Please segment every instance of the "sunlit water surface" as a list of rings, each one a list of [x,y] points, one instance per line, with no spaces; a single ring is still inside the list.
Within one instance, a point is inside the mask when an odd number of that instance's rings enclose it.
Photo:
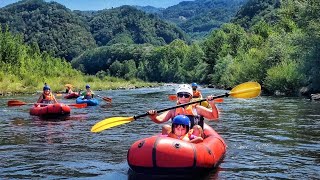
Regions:
[[[119,116],[128,117],[145,113],[149,109],[160,109],[174,106],[174,102],[168,100],[168,95],[174,93],[173,86],[127,90],[101,91],[95,93],[104,96],[113,97],[112,105],[102,101],[99,106],[81,109],[73,108],[70,116],[59,119],[44,120],[38,117],[28,115],[31,105],[15,107],[7,107],[7,100],[16,99],[31,103],[37,100],[38,95],[30,96],[0,97],[0,159],[0,179],[136,179],[140,178],[146,179],[151,177],[133,176],[129,169],[126,158],[129,147],[136,141],[160,132],[161,125],[153,123],[149,118],[142,118],[127,124],[106,130],[100,133],[91,133],[90,129],[96,123],[108,117]],[[311,102],[305,99],[295,98],[284,98],[260,97],[253,99],[237,99],[230,97],[224,98],[224,102],[217,105],[221,113],[219,121],[215,122],[208,122],[225,140],[228,146],[226,155],[218,169],[205,175],[200,179],[318,179],[320,175],[320,102]],[[219,95],[226,92],[222,90],[201,88],[204,95],[214,94]],[[66,100],[60,97],[59,101],[71,104],[76,100]]]

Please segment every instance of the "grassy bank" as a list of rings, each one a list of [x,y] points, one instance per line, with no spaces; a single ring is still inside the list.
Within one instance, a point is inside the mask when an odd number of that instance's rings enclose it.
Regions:
[[[43,87],[45,82],[50,86],[53,92],[61,92],[65,91],[64,84],[71,84],[74,86],[73,90],[77,91],[80,89],[84,90],[86,83],[90,85],[92,90],[96,91],[99,90],[124,89],[128,89],[146,87],[154,87],[162,84],[157,83],[153,83],[145,82],[140,80],[134,79],[128,81],[126,80],[113,77],[105,77],[101,79],[94,76],[83,76],[81,75],[73,77],[55,77],[41,81],[34,82],[31,84],[23,80],[19,80],[19,78],[14,75],[5,75],[5,78],[0,76],[0,95],[5,96],[20,94],[32,94],[41,91]]]

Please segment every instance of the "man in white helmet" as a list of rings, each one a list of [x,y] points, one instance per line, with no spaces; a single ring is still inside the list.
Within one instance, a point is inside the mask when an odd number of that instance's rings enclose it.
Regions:
[[[178,115],[184,115],[188,116],[191,122],[191,124],[190,128],[192,128],[194,124],[195,125],[199,125],[203,128],[204,123],[203,121],[203,117],[209,120],[217,120],[219,116],[218,114],[218,110],[213,100],[213,96],[209,96],[208,95],[207,100],[213,109],[209,109],[198,104],[193,104],[178,108],[170,110],[165,116],[158,115],[156,111],[154,110],[150,110],[148,111],[150,119],[153,121],[157,123],[163,123],[173,118]],[[177,102],[178,104],[182,104],[189,103],[191,100],[193,95],[193,91],[191,86],[187,84],[183,84],[178,87],[178,88],[176,92],[177,98]]]

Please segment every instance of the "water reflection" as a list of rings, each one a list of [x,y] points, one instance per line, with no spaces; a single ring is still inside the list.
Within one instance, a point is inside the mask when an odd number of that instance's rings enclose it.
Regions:
[[[158,177],[135,175],[130,174],[126,159],[127,151],[132,144],[139,139],[148,137],[160,132],[161,125],[153,123],[149,118],[142,118],[126,124],[95,134],[90,132],[91,127],[96,123],[107,118],[117,116],[129,117],[144,113],[150,109],[161,109],[174,106],[174,102],[168,100],[168,94],[174,94],[173,87],[161,87],[129,90],[109,91],[100,91],[99,96],[112,96],[113,102],[110,104],[102,101],[99,106],[79,109],[73,107],[70,115],[59,119],[42,119],[38,117],[29,115],[30,106],[7,107],[6,103],[10,98],[0,97],[0,147],[0,179],[16,179],[20,178],[31,179],[67,179],[71,178],[96,179],[149,179]],[[228,146],[226,156],[218,170],[202,176],[193,177],[197,179],[305,179],[317,179],[320,175],[320,158],[320,102],[312,102],[297,98],[284,98],[262,97],[251,99],[237,99],[231,98],[224,98],[224,102],[217,104],[221,114],[218,122],[208,122],[225,140]],[[222,94],[226,91],[213,89],[202,89],[203,95],[216,94]],[[20,96],[14,98],[28,102],[32,102],[37,98],[28,96]],[[60,99],[62,102],[73,104],[73,100]],[[180,178],[171,176],[163,178]]]

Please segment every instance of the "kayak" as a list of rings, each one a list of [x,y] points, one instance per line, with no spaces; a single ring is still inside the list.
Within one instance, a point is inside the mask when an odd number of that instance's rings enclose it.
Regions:
[[[71,99],[79,97],[79,93],[75,92],[74,92],[70,94],[68,94],[65,96],[63,97],[66,99]]]
[[[204,132],[206,136],[203,142],[196,144],[172,138],[161,135],[157,135],[136,141],[129,149],[127,155],[127,160],[131,170],[136,173],[151,174],[195,174],[209,171],[217,167],[225,156],[226,150],[226,144],[220,135],[208,125],[204,123]]]
[[[70,114],[71,109],[69,106],[62,103],[50,104],[38,104],[36,103],[30,110],[30,115],[41,116],[58,116]]]
[[[88,106],[95,106],[99,104],[99,101],[96,99],[95,98],[91,99],[84,99],[83,100],[84,96],[81,96],[77,98],[76,101],[77,104],[82,104],[87,103]]]

